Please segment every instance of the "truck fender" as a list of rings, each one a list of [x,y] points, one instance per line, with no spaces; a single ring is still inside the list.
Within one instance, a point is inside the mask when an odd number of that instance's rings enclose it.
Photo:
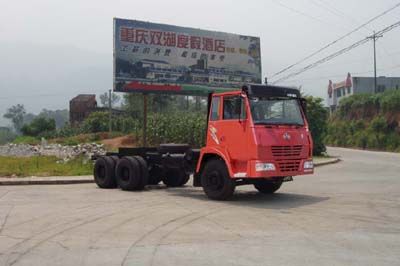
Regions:
[[[199,160],[197,164],[196,170],[196,174],[200,174],[200,172],[203,166],[204,162],[203,162],[205,157],[209,157],[210,156],[214,157],[218,157],[224,161],[227,168],[230,176],[233,177],[234,174],[231,166],[230,159],[229,157],[224,154],[227,154],[219,150],[214,148],[208,148],[207,150],[203,151],[202,152],[200,156]]]

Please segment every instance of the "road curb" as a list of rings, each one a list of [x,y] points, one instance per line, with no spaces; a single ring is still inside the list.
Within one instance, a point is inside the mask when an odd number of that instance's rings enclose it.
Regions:
[[[12,179],[14,180],[0,180],[0,186],[6,186],[27,185],[58,185],[77,184],[94,183],[94,179],[67,179],[47,180],[42,180],[44,179],[38,180],[31,180],[33,179],[27,180],[18,180]]]
[[[317,167],[333,164],[335,164],[341,161],[342,160],[338,158],[334,158],[332,159],[320,162],[314,162],[314,166]]]
[[[94,179],[92,178],[84,178],[78,179],[80,178],[72,179],[64,178],[60,178],[54,177],[56,178],[46,180],[45,178],[35,180],[31,178],[10,178],[10,180],[6,180],[9,178],[2,178],[2,180],[0,180],[0,186],[6,186],[29,185],[58,185],[77,184],[94,183]],[[331,164],[335,164],[341,161],[341,159],[337,158],[334,158],[320,162],[315,162],[313,166],[318,167],[323,166]]]

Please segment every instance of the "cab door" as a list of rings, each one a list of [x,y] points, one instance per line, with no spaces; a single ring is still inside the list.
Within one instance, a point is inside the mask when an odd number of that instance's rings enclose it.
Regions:
[[[240,95],[224,95],[222,102],[222,118],[219,122],[220,140],[221,144],[227,151],[237,171],[242,171],[246,172],[247,162],[249,160],[248,151],[248,126],[247,128],[248,120],[248,116],[244,98]]]

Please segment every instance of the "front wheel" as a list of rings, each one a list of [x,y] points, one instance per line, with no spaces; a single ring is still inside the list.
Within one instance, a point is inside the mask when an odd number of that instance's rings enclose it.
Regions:
[[[205,193],[210,199],[217,200],[225,200],[229,199],[233,195],[235,188],[235,184],[234,180],[230,178],[229,173],[223,160],[215,159],[206,163],[201,175],[201,184]]]
[[[281,181],[274,181],[264,180],[260,180],[255,183],[254,186],[259,192],[266,194],[271,194],[277,191],[281,186],[283,182]]]

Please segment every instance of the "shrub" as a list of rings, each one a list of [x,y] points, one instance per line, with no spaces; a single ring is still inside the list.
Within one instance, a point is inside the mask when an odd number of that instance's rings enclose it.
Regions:
[[[329,120],[327,134],[325,141],[330,144],[339,146],[350,147],[355,147],[394,151],[399,151],[400,147],[400,123],[399,119],[400,115],[400,91],[396,90],[392,90],[376,94],[360,94],[351,96],[343,99],[340,103],[339,109],[333,114]]]
[[[206,124],[206,114],[196,112],[192,113],[176,112],[175,113],[163,114],[153,114],[148,117],[147,136],[148,142],[154,145],[167,142],[187,143],[193,146],[198,147],[204,146],[205,142]]]
[[[109,131],[109,112],[92,112],[89,116],[84,122],[82,128],[84,133],[91,133],[104,132]],[[133,132],[137,131],[140,122],[132,117],[126,116],[114,115],[112,118],[112,130],[125,133]]]
[[[384,94],[381,100],[382,109],[383,111],[388,113],[391,112],[399,112],[400,110],[400,91],[398,90],[394,90],[396,91],[389,91]]]
[[[35,145],[40,143],[40,140],[37,138],[30,136],[19,136],[14,139],[13,143],[18,144],[28,144]]]
[[[327,125],[328,111],[323,105],[323,98],[317,98],[310,96],[306,97],[307,103],[307,117],[314,144],[313,155],[319,155],[327,150],[324,144],[324,138],[326,134],[327,130]]]
[[[31,122],[32,123],[26,124],[21,128],[21,132],[25,135],[27,136],[40,137],[49,137],[54,135],[56,127],[55,120],[53,119],[42,117],[37,117]]]
[[[86,118],[83,124],[83,131],[86,133],[92,133],[108,131],[109,129],[109,114],[106,112],[93,112]]]
[[[15,133],[10,130],[12,129],[6,128],[0,128],[0,145],[2,145],[9,142],[13,141],[16,137],[16,135]]]

